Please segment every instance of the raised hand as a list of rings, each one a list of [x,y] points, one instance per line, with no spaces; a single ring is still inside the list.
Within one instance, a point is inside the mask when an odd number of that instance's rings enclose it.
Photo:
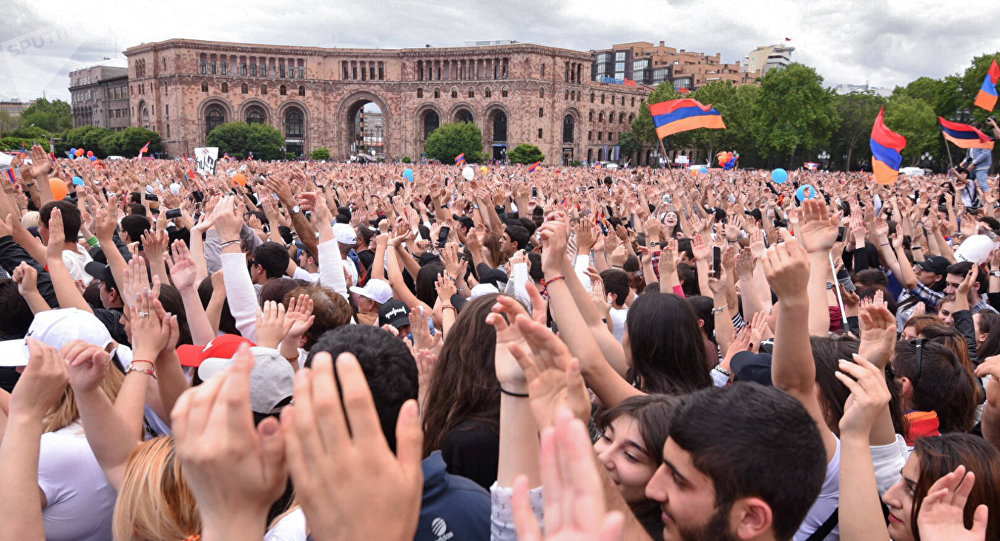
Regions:
[[[286,445],[287,457],[297,495],[310,527],[312,537],[317,541],[348,539],[381,539],[397,541],[413,538],[419,517],[423,477],[421,465],[423,438],[416,401],[409,400],[400,408],[396,429],[396,454],[392,452],[386,442],[375,406],[363,372],[356,358],[347,352],[337,358],[338,386],[334,376],[332,359],[328,353],[321,352],[314,356],[311,369],[300,371],[295,383],[294,405],[283,408],[281,423]]]
[[[46,247],[46,256],[49,261],[62,261],[62,253],[66,238],[60,209],[57,207],[52,209],[50,216],[48,229],[49,233],[48,238],[48,243]]]
[[[705,260],[712,254],[712,247],[706,242],[704,237],[700,234],[696,234],[692,240],[691,246],[696,260]]]
[[[261,310],[257,313],[256,324],[256,342],[258,346],[270,348],[276,348],[283,340],[293,325],[294,321],[286,319],[286,311],[283,304],[273,301],[266,301]]]
[[[772,245],[761,260],[767,280],[772,289],[781,301],[785,302],[806,297],[810,266],[810,262],[805,249],[802,245],[796,242],[785,242],[778,244]]]
[[[17,284],[19,292],[24,298],[32,294],[38,293],[37,282],[38,270],[23,261],[14,270],[12,277],[13,281]]]
[[[974,511],[972,530],[966,529],[964,516],[968,498],[975,483],[975,473],[966,470],[965,466],[959,465],[955,470],[939,478],[929,489],[922,503],[917,516],[917,525],[922,539],[933,541],[943,540],[950,541],[985,541],[990,509],[984,504],[979,505]]]
[[[835,216],[830,216],[826,203],[822,198],[804,200],[802,205],[804,222],[801,227],[796,229],[796,233],[801,240],[807,251],[811,253],[825,251],[829,251],[833,246],[837,237],[839,223]]]
[[[187,246],[182,240],[177,240],[172,245],[172,252],[167,262],[173,284],[178,290],[185,290],[194,288],[197,276],[197,269],[193,260],[190,256]]]
[[[103,349],[95,345],[79,340],[74,340],[64,345],[59,354],[65,361],[68,368],[69,382],[74,391],[80,393],[97,389],[107,374],[110,364],[110,355]]]
[[[29,351],[29,361],[10,396],[9,415],[12,419],[22,415],[26,418],[40,423],[50,410],[63,397],[68,379],[66,363],[56,349],[28,336],[25,341]]]
[[[40,145],[34,145],[31,150],[32,165],[30,169],[32,177],[39,182],[47,182],[49,174],[53,167],[53,164],[50,157]]]
[[[888,309],[881,291],[877,291],[875,299],[862,301],[859,308],[860,340],[859,354],[883,370],[894,352],[896,341],[896,319]]]
[[[834,375],[852,392],[845,403],[844,412],[839,423],[841,436],[852,435],[867,440],[872,427],[880,413],[889,403],[891,396],[886,384],[883,369],[871,363],[859,355],[853,354],[854,362],[841,359],[839,363],[839,369]]]

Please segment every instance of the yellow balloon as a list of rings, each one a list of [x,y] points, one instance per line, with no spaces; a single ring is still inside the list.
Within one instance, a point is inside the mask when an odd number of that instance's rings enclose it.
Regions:
[[[487,173],[488,172],[488,168],[486,166],[482,166],[481,169],[481,170],[483,173]]]

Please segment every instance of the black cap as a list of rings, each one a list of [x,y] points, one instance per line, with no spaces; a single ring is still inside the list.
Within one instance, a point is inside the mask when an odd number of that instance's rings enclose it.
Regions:
[[[942,256],[928,256],[925,260],[918,263],[918,265],[922,270],[945,276],[948,268],[951,264],[949,260]]]
[[[384,304],[379,311],[379,327],[383,326],[387,324],[394,326],[398,329],[402,327],[410,325],[409,315],[409,311],[405,303],[399,300],[394,299]]]
[[[96,261],[92,261],[85,264],[85,271],[93,277],[98,280],[105,283],[108,288],[112,288],[118,290],[110,266]]]
[[[753,382],[772,387],[771,370],[772,359],[770,354],[766,353],[754,353],[750,351],[742,351],[735,354],[732,358],[730,364],[735,381],[749,382]]]

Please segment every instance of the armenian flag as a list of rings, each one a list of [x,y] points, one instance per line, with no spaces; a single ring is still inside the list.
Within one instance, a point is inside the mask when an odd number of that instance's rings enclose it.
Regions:
[[[142,157],[144,153],[148,152],[150,143],[152,141],[147,141],[147,143],[140,149],[138,157],[140,158]]]
[[[939,116],[939,122],[942,128],[942,134],[945,139],[964,149],[973,148],[984,148],[993,149],[995,143],[991,138],[981,131],[970,125],[949,121]]]
[[[673,134],[698,128],[719,129],[726,129],[720,113],[709,105],[704,105],[694,99],[684,98],[657,103],[649,106],[658,137],[663,138]]]
[[[459,164],[465,162],[465,155],[466,154],[462,153],[455,157],[455,164]]]
[[[874,123],[870,141],[870,146],[873,154],[872,167],[876,182],[880,184],[894,184],[898,175],[902,160],[901,152],[905,147],[907,142],[905,137],[889,129],[884,122],[884,106],[876,118]]]
[[[819,166],[819,164],[815,162],[804,162],[804,167],[809,170],[817,170]]]
[[[529,165],[528,171],[529,173],[533,172],[540,166],[541,162],[542,161],[537,161],[539,162],[536,162],[530,166]]]
[[[12,168],[8,168],[5,172],[11,183],[16,184],[16,178],[14,172]]]
[[[973,104],[988,111],[993,111],[998,101],[997,84],[1000,80],[1000,67],[994,59],[985,77],[982,85]]]

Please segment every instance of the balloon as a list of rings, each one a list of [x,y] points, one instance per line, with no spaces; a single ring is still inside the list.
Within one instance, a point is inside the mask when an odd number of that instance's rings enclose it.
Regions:
[[[725,157],[726,156],[720,156],[718,160],[718,162],[720,166],[724,166],[726,164],[727,160]]]
[[[474,177],[474,171],[473,167],[469,166],[465,166],[462,171],[462,176],[467,180],[472,180]]]
[[[236,173],[232,178],[233,182],[241,187],[245,187],[247,182],[246,176],[241,173]]]
[[[93,151],[87,151],[86,155],[89,157],[93,157],[94,155]]]
[[[413,182],[414,180],[414,173],[412,169],[408,167],[404,170],[403,175],[409,182]]]
[[[81,178],[83,177],[76,176],[74,176],[72,180],[73,184],[79,186],[83,186],[85,181]]]
[[[482,166],[481,168],[481,172],[485,174],[486,173],[488,172],[488,168],[486,166]]]
[[[71,155],[75,155],[77,149],[74,147],[69,150],[69,151]]]
[[[179,195],[180,194],[181,186],[179,183],[172,183],[169,188],[171,192],[175,195]]]
[[[93,163],[93,161],[97,161],[98,158],[95,156],[90,156],[90,159]]]
[[[727,162],[731,160],[732,159],[734,155],[733,152],[727,152],[726,155],[726,160]]]
[[[75,154],[78,158],[79,157],[83,156],[84,152],[84,149],[76,149]]]
[[[782,184],[788,181],[788,175],[787,171],[781,168],[779,168],[772,171],[771,177],[774,182],[778,184]]]
[[[64,181],[60,179],[56,178],[50,178],[49,180],[50,186],[54,196],[55,200],[62,200],[67,197],[68,193],[68,189]]]
[[[812,199],[816,197],[817,193],[815,187],[809,184],[805,184],[800,186],[796,192],[796,197],[800,202],[806,199]],[[809,192],[807,197],[806,193],[807,189]]]
[[[702,166],[699,170],[699,172],[703,174],[707,174],[708,172],[708,167],[706,166]]]

